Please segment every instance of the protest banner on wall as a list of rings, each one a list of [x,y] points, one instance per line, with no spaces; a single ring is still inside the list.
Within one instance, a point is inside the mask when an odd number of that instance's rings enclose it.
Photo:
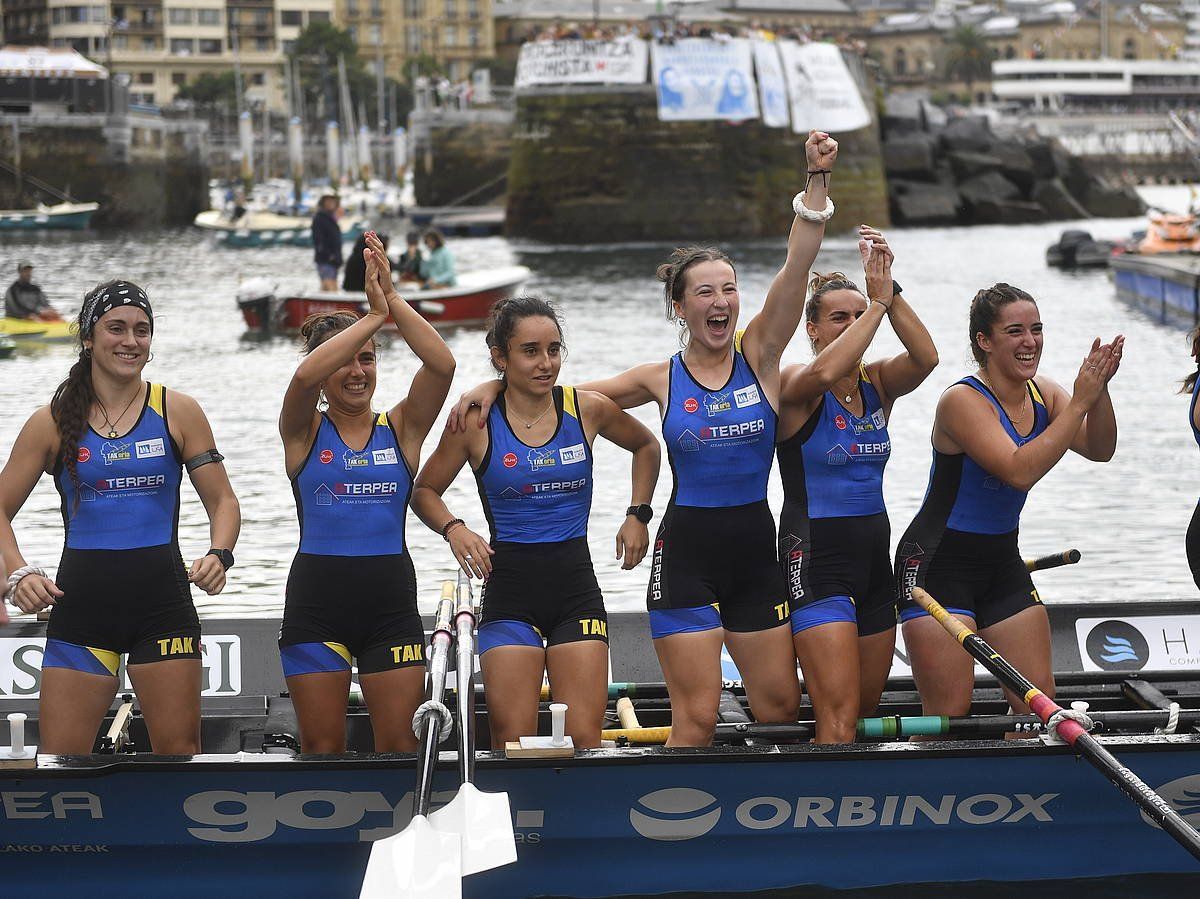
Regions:
[[[792,41],[778,42],[788,90],[793,131],[803,134],[814,129],[830,132],[845,132],[857,130],[870,124],[871,116],[837,46],[825,43],[800,44]]]
[[[789,109],[787,92],[783,68],[775,42],[755,41],[752,46],[761,107],[761,116],[764,124],[770,127],[787,127],[789,123]]]
[[[556,41],[530,41],[522,45],[518,61],[515,84],[517,88],[535,85],[586,83],[621,84],[641,84],[646,82],[648,47],[645,41],[634,39],[609,41],[572,40]]]
[[[744,39],[719,40],[703,38],[685,38],[671,44],[653,43],[651,50],[651,71],[658,98],[658,114],[661,121],[709,120],[740,121],[759,117],[758,103],[752,69],[752,56],[750,42]]]

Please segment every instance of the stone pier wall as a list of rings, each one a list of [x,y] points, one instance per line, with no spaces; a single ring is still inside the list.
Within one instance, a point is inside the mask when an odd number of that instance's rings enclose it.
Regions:
[[[503,203],[506,174],[509,168],[512,149],[513,113],[506,109],[475,109],[462,111],[429,110],[411,115],[409,121],[413,153],[408,163],[413,171],[414,193],[418,206],[466,205],[475,206]]]

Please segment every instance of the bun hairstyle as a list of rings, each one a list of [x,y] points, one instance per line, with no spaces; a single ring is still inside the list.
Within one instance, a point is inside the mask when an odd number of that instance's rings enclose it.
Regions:
[[[303,344],[303,353],[307,355],[331,337],[356,323],[359,319],[358,314],[350,311],[320,312],[309,315],[302,324],[300,334]]]
[[[1180,393],[1191,393],[1200,374],[1200,359],[1198,359],[1196,368],[1183,379]],[[1200,325],[1190,331],[1187,338],[1189,349],[1193,351],[1193,355],[1196,355],[1195,351],[1197,346],[1197,342],[1200,341]]]
[[[736,279],[736,269],[731,259],[719,248],[691,246],[674,250],[667,261],[657,267],[656,276],[664,285],[665,309],[668,321],[677,321],[683,327],[683,321],[676,313],[674,305],[683,301],[686,271],[698,263],[710,261],[719,261],[727,263],[733,269]]]
[[[975,360],[981,368],[986,367],[987,355],[979,345],[977,339],[979,333],[989,335],[1003,307],[1014,302],[1025,301],[1036,304],[1034,298],[1028,293],[1006,283],[1001,282],[977,292],[971,303],[969,318],[969,335],[971,350]]]
[[[862,290],[846,275],[838,270],[827,274],[814,272],[809,284],[810,294],[805,307],[805,316],[808,321],[815,322],[819,319],[822,298],[827,294],[836,290],[850,290],[865,296]]]
[[[509,343],[518,323],[525,318],[539,316],[548,318],[554,323],[559,335],[561,352],[565,354],[566,346],[562,338],[562,327],[557,312],[551,303],[539,297],[520,296],[499,300],[493,305],[490,312],[486,340],[487,348],[498,350],[501,356],[507,355]],[[492,365],[503,375],[503,370],[499,368],[493,354]]]

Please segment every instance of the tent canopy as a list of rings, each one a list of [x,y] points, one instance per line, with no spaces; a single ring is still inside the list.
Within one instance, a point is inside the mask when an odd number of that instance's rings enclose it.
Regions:
[[[0,77],[63,78],[108,78],[107,70],[72,49],[66,48],[49,48],[34,46],[7,45],[0,49]]]

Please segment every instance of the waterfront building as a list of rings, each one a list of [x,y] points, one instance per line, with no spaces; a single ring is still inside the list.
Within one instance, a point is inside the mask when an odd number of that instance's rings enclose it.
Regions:
[[[1190,61],[1116,60],[1047,60],[995,61],[992,66],[992,91],[997,100],[1039,110],[1071,110],[1077,112],[1105,112],[1119,108],[1124,113],[1141,112],[1164,112],[1175,109],[1193,109],[1200,105],[1200,62]]]

